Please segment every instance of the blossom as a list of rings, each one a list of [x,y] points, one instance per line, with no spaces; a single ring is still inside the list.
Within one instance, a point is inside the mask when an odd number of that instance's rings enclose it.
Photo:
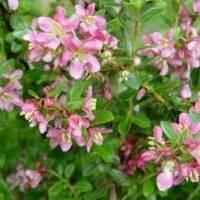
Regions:
[[[7,177],[7,181],[11,187],[13,189],[17,187],[19,187],[20,191],[22,191],[22,192],[30,188],[37,188],[40,183],[42,179],[42,176],[40,172],[36,170],[27,169],[22,165],[18,165],[16,168],[16,173],[11,175]]]
[[[5,86],[1,87],[0,88],[0,109],[3,110],[9,111],[13,110],[14,106],[20,106],[22,102],[22,97],[21,99],[22,93],[22,86],[19,80],[22,77],[23,73],[21,70],[16,70],[14,71],[9,71],[4,74],[3,77],[7,82]]]
[[[11,10],[15,11],[15,9],[16,11],[19,6],[19,0],[8,0],[8,5],[10,9]]]
[[[86,117],[90,120],[94,120],[95,118],[94,113],[93,115],[92,110],[95,110],[96,108],[96,100],[97,99],[93,98],[92,91],[92,87],[90,86],[87,91],[87,93],[84,106],[83,105],[83,110],[86,114]]]
[[[45,133],[47,131],[48,123],[48,122],[40,112],[39,109],[35,103],[30,101],[28,101],[24,102],[21,106],[21,112],[20,114],[25,116],[25,119],[29,121],[30,123],[30,127],[36,127],[34,126],[39,125],[39,129],[41,133]]]
[[[111,130],[110,129],[102,128],[89,128],[89,130],[88,128],[89,138],[86,145],[87,149],[88,153],[89,152],[93,143],[93,142],[98,145],[101,145],[103,142],[103,135],[101,134],[107,134],[111,132]]]
[[[35,188],[38,187],[39,183],[40,183],[42,178],[40,173],[36,171],[28,169],[25,171],[25,175],[27,176],[29,183],[29,184],[31,188]]]
[[[105,29],[106,23],[106,21],[104,17],[100,16],[95,16],[95,4],[93,3],[88,6],[86,10],[82,5],[77,5],[76,8],[76,12],[77,16],[79,16],[81,22],[80,25],[81,31],[82,31],[84,35],[92,35],[98,30],[100,30]]]
[[[83,130],[89,128],[90,125],[88,120],[85,118],[77,114],[73,114],[69,116],[68,120],[69,126],[68,125],[68,130],[71,134],[74,139],[79,146],[84,146],[85,144],[85,142],[83,136]]]
[[[54,148],[59,145],[60,145],[62,151],[65,152],[69,150],[72,146],[72,141],[70,131],[69,133],[66,129],[62,128],[51,128],[48,130],[47,137],[48,138],[49,138],[51,142],[50,143],[52,148]]]
[[[66,14],[64,8],[60,7],[57,8],[56,13],[53,17],[46,17],[44,16],[40,17],[33,22],[32,29],[30,33],[24,36],[24,39],[29,42],[29,60],[32,62],[37,62],[42,61],[49,64],[53,64],[54,68],[61,67],[66,71],[69,71],[69,73],[73,78],[78,79],[82,78],[85,75],[92,73],[92,74],[100,71],[102,63],[104,63],[102,58],[104,54],[104,51],[116,49],[118,45],[118,41],[115,37],[108,33],[106,29],[106,21],[104,17],[100,16],[94,15],[95,11],[95,4],[90,4],[86,9],[81,5],[77,5],[75,14],[69,17]],[[51,69],[45,65],[45,69]]]
[[[70,61],[71,61],[69,72],[72,77],[76,79],[78,79],[82,77],[84,73],[89,71],[90,72],[94,73],[100,71],[100,64],[97,58],[94,54],[96,52],[102,48],[102,42],[95,40],[86,40],[82,41],[76,37],[70,36],[69,36],[65,38],[65,45],[67,46],[67,50],[64,55],[65,58],[62,59],[64,59],[66,63]]]
[[[78,25],[77,22],[75,15],[69,18],[66,18],[66,14],[64,8],[60,7],[58,7],[56,11],[56,14],[52,17],[47,17],[43,16],[34,21],[33,26],[33,31],[30,33],[24,36],[24,39],[30,42],[30,46],[29,59],[31,61],[37,62],[42,60],[43,61],[48,63],[53,62],[56,66],[58,65],[62,65],[61,60],[62,54],[64,53],[62,49],[64,48],[64,39],[67,35],[68,34],[75,30]]]

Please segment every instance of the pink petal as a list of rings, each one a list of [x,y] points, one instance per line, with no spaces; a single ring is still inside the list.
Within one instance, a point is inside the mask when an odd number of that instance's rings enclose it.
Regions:
[[[39,129],[41,134],[45,133],[47,130],[47,124],[45,123],[40,123],[39,125]]]
[[[51,18],[47,17],[39,17],[38,20],[38,24],[41,30],[45,32],[50,32],[52,30],[53,26],[53,20]]]
[[[105,28],[106,24],[106,21],[104,17],[100,16],[95,16],[96,24],[99,28]]]
[[[153,134],[154,138],[158,141],[162,139],[163,134],[162,130],[160,126],[155,126],[153,130]]]
[[[200,12],[200,0],[194,0],[193,8],[195,12]]]
[[[193,123],[190,129],[192,134],[196,134],[200,132],[200,123]]]
[[[161,191],[165,191],[172,187],[173,183],[173,177],[171,172],[167,171],[165,172],[163,172],[159,174],[156,180],[157,180],[157,185],[159,190]]]
[[[83,45],[81,40],[80,40],[76,37],[70,36],[72,35],[67,35],[64,39],[64,41],[65,47],[71,51],[75,51],[82,47],[82,45]]]
[[[103,45],[103,44],[104,43],[99,40],[93,39],[95,40],[89,40],[85,42],[84,47],[86,49],[92,52],[94,51],[98,51],[102,49]]]
[[[83,66],[80,62],[79,60],[74,60],[71,64],[69,71],[70,75],[74,78],[76,79],[80,79],[82,77],[84,70]]]
[[[87,15],[91,15],[89,16],[94,15],[95,11],[95,3],[94,3],[92,4],[91,4],[88,6],[86,11]]]
[[[192,95],[192,94],[189,84],[185,84],[183,87],[182,91],[181,92],[181,97],[184,99],[190,98]]]
[[[84,8],[82,8],[84,7],[80,5],[76,5],[75,10],[76,8],[76,15],[82,18],[84,16],[85,16],[86,13]]]
[[[100,64],[98,60],[95,56],[91,55],[88,55],[86,59],[87,59],[87,66],[89,71],[94,73],[100,71]]]
[[[65,141],[66,142],[61,142],[61,144],[60,145],[63,152],[66,152],[72,147],[72,143],[71,142]]]
[[[56,13],[53,18],[57,21],[61,23],[62,23],[66,20],[65,19],[66,12],[64,8],[60,6],[58,6],[56,10]]]
[[[190,127],[191,125],[191,120],[189,116],[187,116],[189,115],[185,113],[181,113],[179,116],[179,123],[186,126],[186,127]]]

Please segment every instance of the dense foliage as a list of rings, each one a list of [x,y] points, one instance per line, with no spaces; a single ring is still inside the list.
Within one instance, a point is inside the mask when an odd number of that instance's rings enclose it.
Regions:
[[[108,200],[127,200],[186,199],[190,200],[199,199],[200,193],[200,71],[200,0],[70,0],[0,0],[0,200]]]

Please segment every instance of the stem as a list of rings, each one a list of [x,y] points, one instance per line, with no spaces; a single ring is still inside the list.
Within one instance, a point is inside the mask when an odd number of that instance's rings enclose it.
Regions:
[[[146,85],[144,86],[143,86],[147,91],[153,94],[156,99],[165,105],[167,105],[167,103],[163,97],[155,91],[152,87]]]
[[[78,196],[74,188],[69,182],[69,181],[64,178],[54,171],[52,170],[48,170],[48,172],[52,175],[56,177],[61,181],[66,184],[67,188],[70,190],[73,195],[74,195],[75,199],[77,199],[77,195]]]

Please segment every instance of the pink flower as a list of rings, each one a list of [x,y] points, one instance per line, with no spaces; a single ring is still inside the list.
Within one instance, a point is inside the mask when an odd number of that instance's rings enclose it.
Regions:
[[[48,130],[47,137],[48,138],[49,138],[51,142],[50,143],[52,148],[54,148],[58,146],[59,144],[61,148],[61,149],[63,152],[67,152],[72,146],[72,140],[71,135],[66,129],[60,128],[51,128]]]
[[[88,40],[82,41],[76,37],[70,36],[69,36],[65,38],[65,45],[67,48],[69,50],[65,52],[63,59],[66,65],[70,60],[71,62],[69,72],[72,77],[76,79],[77,79],[81,78],[84,74],[84,73],[90,71],[88,72],[94,73],[100,71],[100,64],[96,56],[94,55],[93,54],[102,48],[103,43],[99,41],[95,40]]]
[[[88,120],[87,119],[76,114],[73,114],[69,116],[68,121],[68,130],[72,136],[73,138],[79,146],[83,146],[85,145],[85,141],[83,137],[83,130],[89,128],[90,125]]]
[[[61,67],[68,71],[73,78],[78,79],[89,73],[95,73],[100,71],[101,67],[100,63],[102,55],[104,50],[109,49],[109,51],[117,48],[118,40],[113,36],[108,33],[106,29],[106,21],[103,17],[94,15],[95,11],[95,4],[92,4],[87,7],[86,11],[81,5],[76,5],[76,13],[70,17],[66,17],[66,13],[62,7],[58,7],[56,13],[53,17],[47,17],[43,16],[34,21],[32,27],[32,31],[23,38],[29,42],[30,49],[29,54],[29,60],[32,62],[37,62],[42,61],[46,63],[53,63],[54,68]],[[51,68],[45,67],[49,70]]]
[[[194,0],[193,7],[194,11],[196,12],[200,12],[200,0]]]
[[[87,147],[87,151],[89,152],[93,144],[94,143],[98,145],[101,145],[103,142],[103,134],[107,134],[111,132],[111,130],[110,129],[102,128],[90,128],[88,129],[89,137],[89,138],[86,145]]]
[[[95,4],[90,4],[86,9],[81,5],[77,5],[76,8],[76,15],[79,16],[81,22],[80,25],[81,30],[84,34],[85,35],[92,35],[98,30],[100,30],[105,29],[106,23],[106,21],[104,17],[100,16],[93,15],[95,14]]]
[[[20,191],[22,191],[22,192],[30,188],[34,188],[38,187],[38,186],[42,179],[42,175],[36,170],[25,169],[22,165],[18,165],[16,169],[16,173],[7,177],[7,181],[11,187],[13,189],[17,187],[19,187]]]
[[[10,9],[11,10],[15,11],[15,9],[16,11],[19,6],[19,0],[8,0],[8,5]]]
[[[92,91],[92,87],[90,86],[87,91],[87,93],[85,103],[83,109],[83,110],[86,114],[86,116],[84,117],[86,117],[90,120],[94,120],[95,118],[94,114],[92,113],[93,112],[91,111],[96,109],[96,100],[97,99],[93,98]]]
[[[4,78],[8,81],[6,85],[4,87],[0,87],[0,109],[2,110],[11,111],[14,107],[15,106],[20,106],[22,103],[22,98],[21,100],[22,92],[22,86],[19,81],[20,78],[22,77],[23,73],[21,70],[16,70],[14,71],[10,71],[4,74],[3,78]]]
[[[38,187],[39,183],[40,183],[42,178],[40,173],[36,171],[32,170],[29,170],[29,169],[25,171],[25,173],[28,179],[30,187],[33,188],[34,188]]]
[[[21,112],[20,114],[25,116],[25,119],[29,121],[30,123],[30,127],[36,127],[34,126],[39,125],[39,129],[42,134],[46,132],[47,131],[48,123],[48,122],[40,112],[37,106],[34,102],[27,102],[29,101],[25,102],[21,105]]]
[[[173,177],[172,172],[171,172],[167,170],[163,172],[158,175],[156,180],[157,182],[158,189],[161,191],[165,191],[172,187],[173,185]]]
[[[62,7],[58,7],[56,13],[53,18],[49,17],[40,17],[34,22],[33,27],[33,31],[29,34],[24,37],[24,39],[30,42],[30,45],[29,60],[33,62],[43,61],[49,63],[53,61],[55,65],[59,65],[61,61],[60,60],[63,53],[64,53],[62,49],[64,49],[64,38],[70,33],[76,29],[78,25],[77,20],[75,16],[68,18],[65,17],[65,12],[63,8]],[[59,50],[60,54],[59,56],[58,52]]]

